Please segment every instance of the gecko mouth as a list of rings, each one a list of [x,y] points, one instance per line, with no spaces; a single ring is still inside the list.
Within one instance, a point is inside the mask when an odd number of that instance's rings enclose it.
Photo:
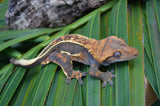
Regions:
[[[136,55],[132,56],[132,58],[126,59],[122,59],[112,60],[108,62],[111,63],[112,63],[124,61],[128,61],[133,59],[137,57],[139,55]]]

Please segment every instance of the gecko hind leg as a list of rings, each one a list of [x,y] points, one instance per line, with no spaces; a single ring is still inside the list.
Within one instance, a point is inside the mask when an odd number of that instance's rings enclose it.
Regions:
[[[70,56],[69,55],[55,52],[51,53],[49,56],[49,60],[59,65],[59,67],[60,65],[62,69],[66,76],[67,77],[66,82],[68,85],[70,83],[72,78],[76,78],[81,86],[82,84],[83,86],[83,82],[81,78],[82,78],[82,77],[87,75],[87,72],[76,71],[74,70],[73,69],[72,61]]]
[[[71,78],[76,78],[77,79],[79,84],[82,85],[83,85],[83,82],[81,78],[84,76],[87,76],[87,72],[75,71],[74,70],[71,76]]]
[[[103,82],[102,88],[103,86],[104,88],[107,84],[108,81],[109,83],[109,85],[112,86],[113,85],[113,81],[110,79],[115,78],[115,75],[111,74],[115,71],[113,70],[110,71],[112,72],[106,71],[107,72],[102,72],[98,70],[98,65],[94,64],[92,65],[91,66],[89,72],[90,75],[94,77],[102,80]]]

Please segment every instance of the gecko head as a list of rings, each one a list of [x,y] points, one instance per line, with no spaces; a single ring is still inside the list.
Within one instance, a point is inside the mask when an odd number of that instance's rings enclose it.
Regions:
[[[103,53],[104,59],[102,63],[104,65],[106,65],[117,62],[130,60],[136,58],[138,55],[138,50],[134,48],[127,45],[123,39],[118,38],[115,36],[111,36],[106,39],[107,43],[107,45],[105,49],[105,53]]]

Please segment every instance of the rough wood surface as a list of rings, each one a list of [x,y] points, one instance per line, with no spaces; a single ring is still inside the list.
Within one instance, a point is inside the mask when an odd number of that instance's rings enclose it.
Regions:
[[[88,11],[101,6],[102,5],[106,3],[106,0],[10,0],[9,3],[9,8],[7,12],[6,13],[6,21],[9,27],[10,27],[13,29],[26,29],[30,28],[49,27],[55,27],[62,26],[68,24],[69,24],[79,17],[80,17],[87,11]]]

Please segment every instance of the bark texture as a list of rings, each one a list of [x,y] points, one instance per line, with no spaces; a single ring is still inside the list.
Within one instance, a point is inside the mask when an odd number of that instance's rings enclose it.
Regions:
[[[87,11],[97,8],[106,3],[106,0],[10,0],[9,3],[9,8],[6,13],[6,21],[9,27],[10,27],[13,29],[27,29],[31,28],[48,27],[57,27],[69,24],[75,20],[76,19],[80,17]]]

